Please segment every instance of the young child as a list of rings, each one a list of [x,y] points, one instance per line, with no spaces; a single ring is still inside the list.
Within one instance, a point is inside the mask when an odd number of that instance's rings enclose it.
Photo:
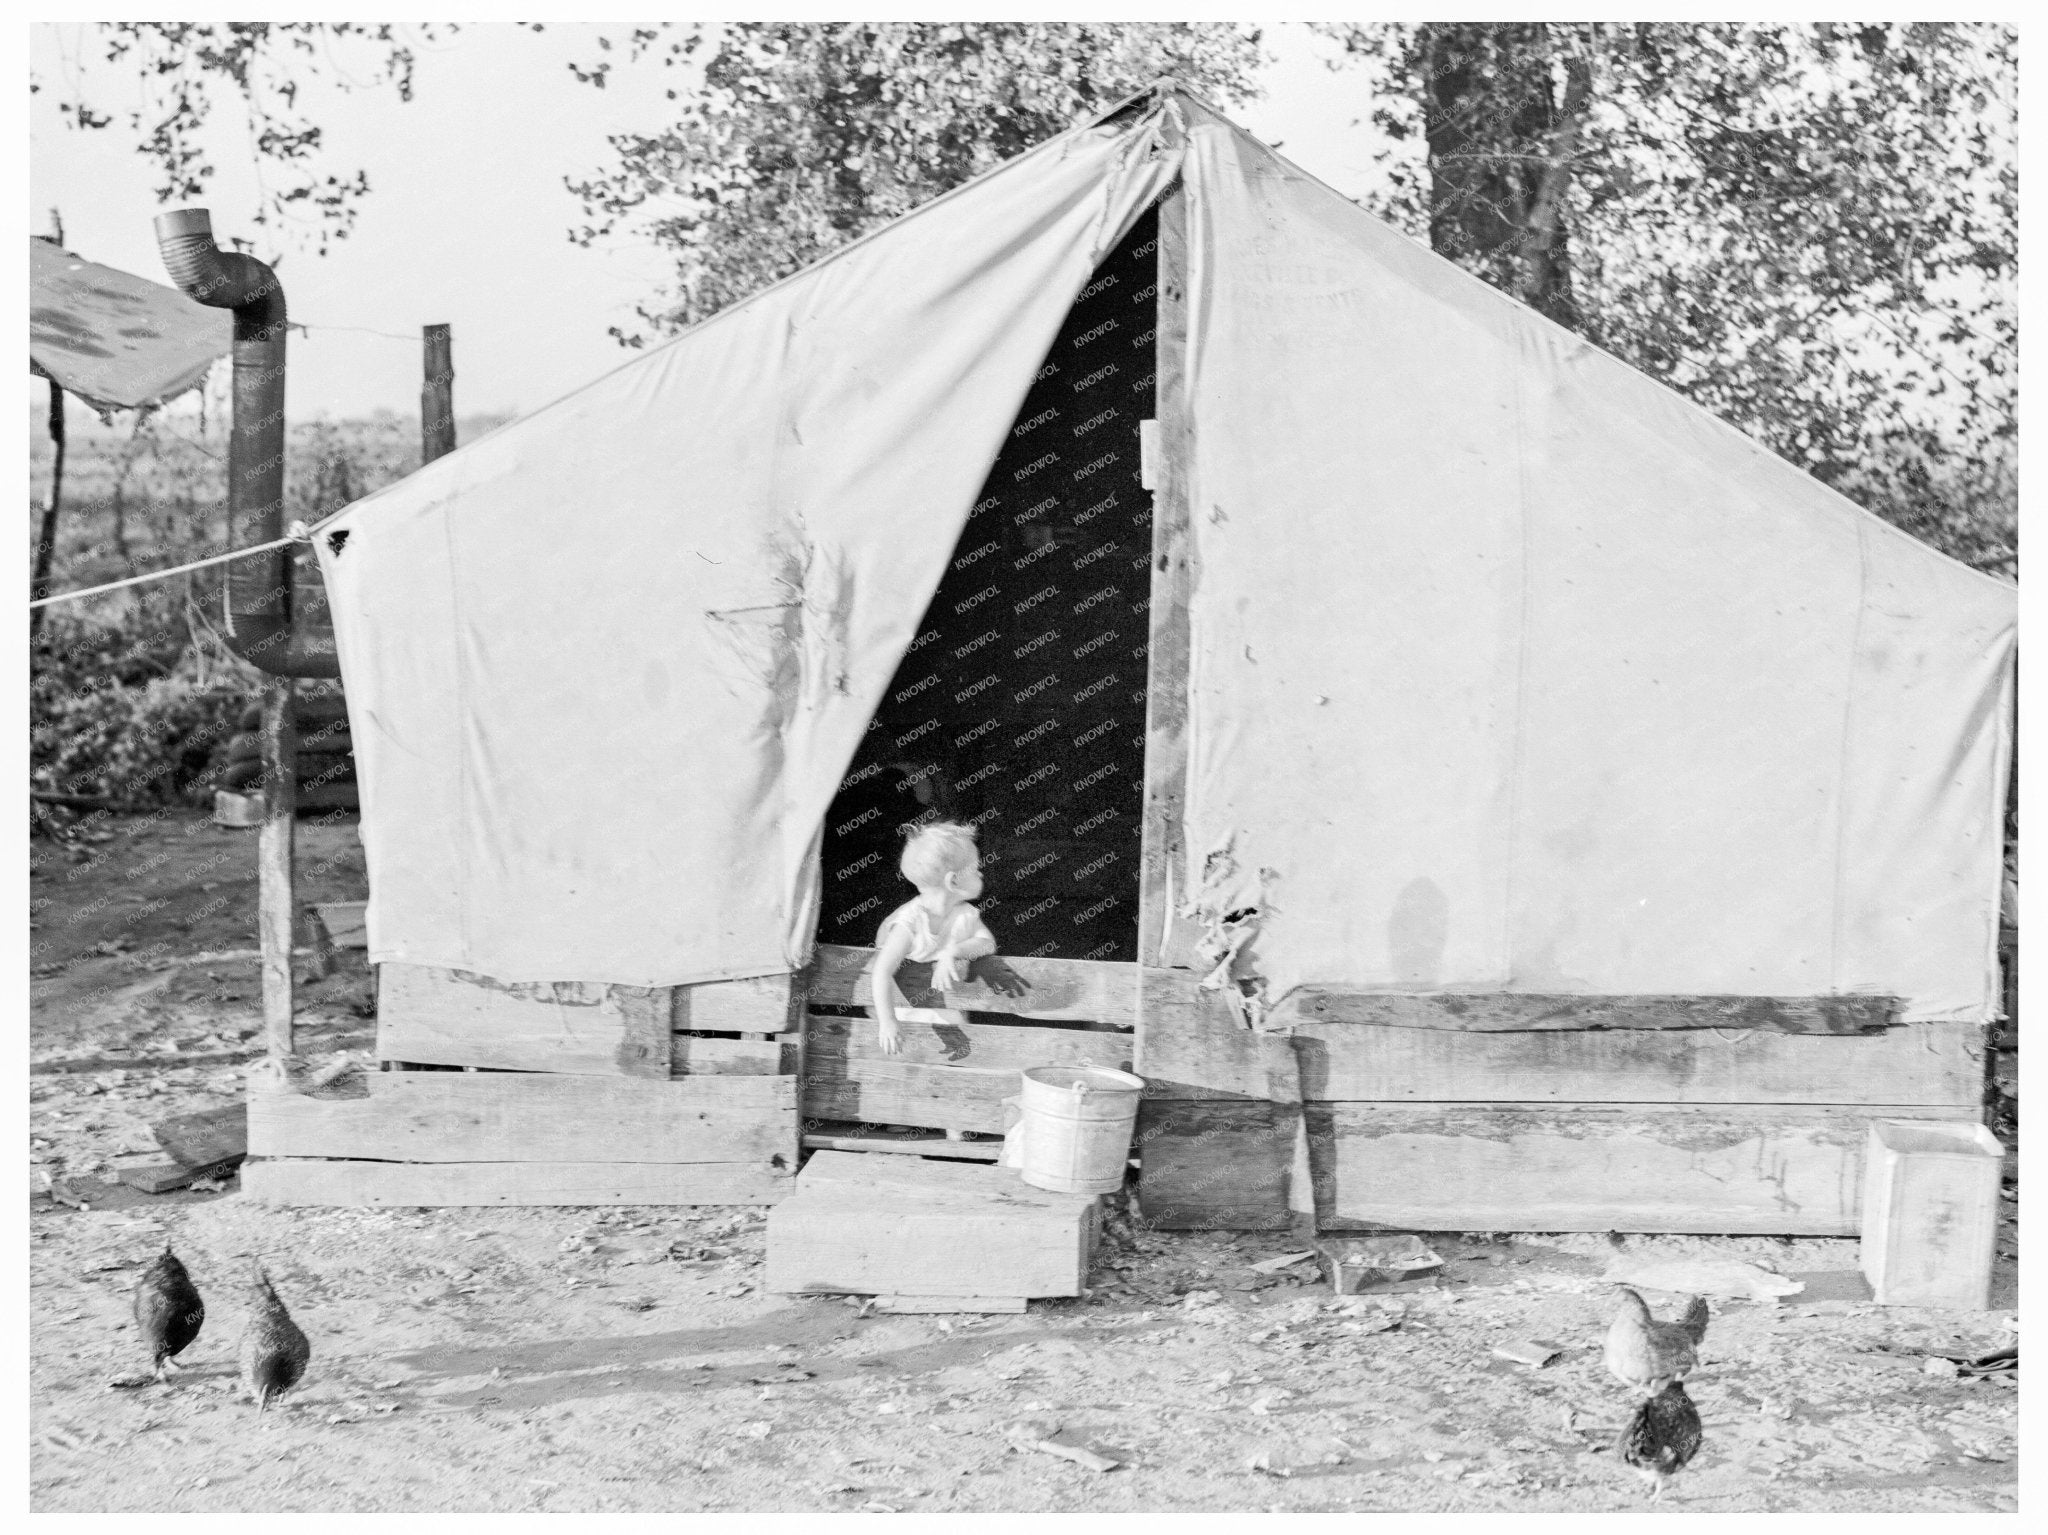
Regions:
[[[874,1012],[878,1022],[880,1046],[885,1053],[900,1052],[902,1022],[965,1024],[965,1016],[953,1009],[909,1008],[894,978],[905,960],[932,963],[932,986],[943,991],[963,979],[969,961],[996,953],[997,944],[972,903],[983,891],[974,827],[951,822],[934,822],[911,831],[901,856],[900,871],[918,890],[918,895],[890,914],[878,931],[873,979]]]

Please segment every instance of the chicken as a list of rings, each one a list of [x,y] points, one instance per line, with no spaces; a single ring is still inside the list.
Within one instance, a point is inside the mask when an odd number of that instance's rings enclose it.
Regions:
[[[175,1368],[174,1358],[198,1338],[205,1316],[205,1306],[186,1269],[167,1242],[163,1252],[141,1273],[133,1297],[133,1314],[140,1335],[150,1353],[150,1362],[156,1381],[164,1379],[167,1368]]]
[[[1704,1298],[1692,1297],[1682,1318],[1676,1322],[1658,1322],[1638,1292],[1623,1286],[1621,1305],[1606,1335],[1605,1362],[1612,1375],[1650,1397],[1658,1396],[1667,1385],[1684,1378],[1697,1362],[1697,1347],[1704,1337],[1710,1316]]]
[[[311,1352],[308,1340],[277,1296],[259,1260],[253,1263],[254,1273],[251,1319],[242,1349],[243,1378],[261,1411],[296,1385],[305,1373]]]
[[[1651,1502],[1658,1501],[1666,1483],[1693,1458],[1701,1446],[1703,1434],[1700,1416],[1681,1384],[1674,1380],[1658,1393],[1641,1401],[1622,1431],[1616,1446],[1619,1456],[1652,1486]]]

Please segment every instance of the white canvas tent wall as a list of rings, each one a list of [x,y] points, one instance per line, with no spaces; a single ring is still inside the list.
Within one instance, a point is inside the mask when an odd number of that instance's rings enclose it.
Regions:
[[[1900,996],[1909,1020],[1991,1016],[2016,594],[1917,544],[1676,396],[1406,240],[1186,97],[1165,93],[1140,112],[1072,131],[338,516],[319,542],[350,699],[371,881],[370,956],[521,980],[673,985],[791,970],[809,957],[817,907],[816,838],[838,781],[946,566],[977,489],[1069,304],[1133,218],[1179,176],[1188,209],[1189,720],[1183,900],[1208,848],[1230,845],[1238,883],[1208,896],[1260,903],[1257,968],[1271,1002],[1308,983],[1394,991]]]

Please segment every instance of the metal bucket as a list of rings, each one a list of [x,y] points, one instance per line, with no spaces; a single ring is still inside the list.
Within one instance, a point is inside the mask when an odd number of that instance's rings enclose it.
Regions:
[[[1143,1080],[1128,1073],[1100,1068],[1049,1066],[1024,1070],[1020,1101],[1020,1174],[1024,1182],[1049,1191],[1092,1195],[1117,1191],[1123,1183]]]

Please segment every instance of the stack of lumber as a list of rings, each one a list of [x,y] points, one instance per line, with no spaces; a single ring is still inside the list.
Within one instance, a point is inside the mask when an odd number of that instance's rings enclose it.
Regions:
[[[768,1221],[765,1287],[772,1293],[876,1295],[892,1310],[1020,1310],[1028,1297],[1078,1296],[1085,1288],[1097,1232],[1098,1200],[1091,1196],[1053,1193],[1026,1186],[1013,1171],[984,1165],[825,1151],[814,1153],[797,1182],[796,1193],[773,1209]]]
[[[789,974],[685,987],[644,988],[577,983],[514,985],[436,967],[380,964],[377,1055],[384,1069],[368,1076],[364,1096],[316,1099],[276,1083],[251,1083],[250,1156],[242,1181],[253,1198],[280,1204],[657,1204],[772,1203],[788,1194],[799,1156],[797,1068],[801,1058],[801,995]]]

